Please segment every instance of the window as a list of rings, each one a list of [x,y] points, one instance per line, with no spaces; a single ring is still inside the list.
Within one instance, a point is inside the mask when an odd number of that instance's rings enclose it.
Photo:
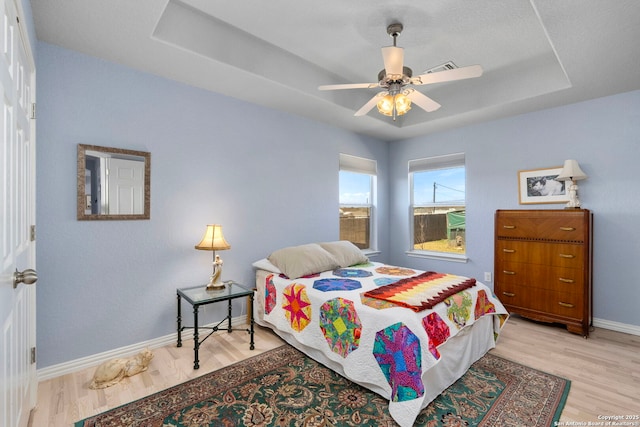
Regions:
[[[374,247],[372,231],[373,227],[376,174],[377,167],[375,161],[350,155],[340,154],[339,187],[339,206],[340,240],[349,240],[361,249],[370,249]]]
[[[465,235],[466,229],[465,212],[465,161],[464,154],[455,154],[409,161],[409,180],[411,188],[411,220],[412,240],[411,245],[412,251],[423,251],[434,255],[454,258],[458,255],[465,255],[466,241]]]

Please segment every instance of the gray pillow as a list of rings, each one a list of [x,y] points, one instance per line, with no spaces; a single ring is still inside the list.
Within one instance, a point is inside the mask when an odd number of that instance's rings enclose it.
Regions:
[[[369,260],[356,245],[349,241],[343,240],[339,241],[319,243],[321,247],[331,254],[342,268],[358,264],[361,264],[369,262]]]
[[[340,265],[335,258],[318,244],[314,243],[284,248],[275,251],[266,258],[292,280],[300,277],[338,268]]]

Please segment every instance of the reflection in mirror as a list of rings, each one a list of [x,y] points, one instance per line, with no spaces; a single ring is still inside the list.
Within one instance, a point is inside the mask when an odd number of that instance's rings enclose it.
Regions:
[[[79,144],[77,163],[78,167],[77,186],[77,216],[79,220],[115,220],[150,219],[150,153],[146,152],[89,145]]]

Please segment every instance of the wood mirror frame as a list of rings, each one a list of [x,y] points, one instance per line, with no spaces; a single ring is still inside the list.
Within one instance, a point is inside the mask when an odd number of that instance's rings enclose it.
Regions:
[[[149,152],[81,144],[78,144],[77,159],[77,220],[141,220],[150,219],[150,179],[151,161]],[[140,213],[126,213],[122,214],[106,213],[88,213],[87,210],[99,211],[103,209],[104,201],[99,201],[96,199],[90,200],[96,195],[86,192],[87,184],[87,180],[91,178],[87,171],[87,157],[94,157],[90,155],[86,153],[97,153],[96,158],[115,159],[130,160],[144,162],[144,174],[143,193],[142,198],[143,206]],[[93,204],[101,204],[96,208]],[[108,197],[107,193],[103,197]]]

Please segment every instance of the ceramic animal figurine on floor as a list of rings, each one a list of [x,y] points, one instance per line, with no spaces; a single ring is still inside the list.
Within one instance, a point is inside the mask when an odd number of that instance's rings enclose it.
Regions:
[[[112,386],[120,381],[125,377],[129,377],[144,371],[148,368],[150,362],[153,357],[153,353],[147,349],[131,358],[118,358],[102,363],[95,371],[93,379],[88,388],[95,389],[100,389]]]

